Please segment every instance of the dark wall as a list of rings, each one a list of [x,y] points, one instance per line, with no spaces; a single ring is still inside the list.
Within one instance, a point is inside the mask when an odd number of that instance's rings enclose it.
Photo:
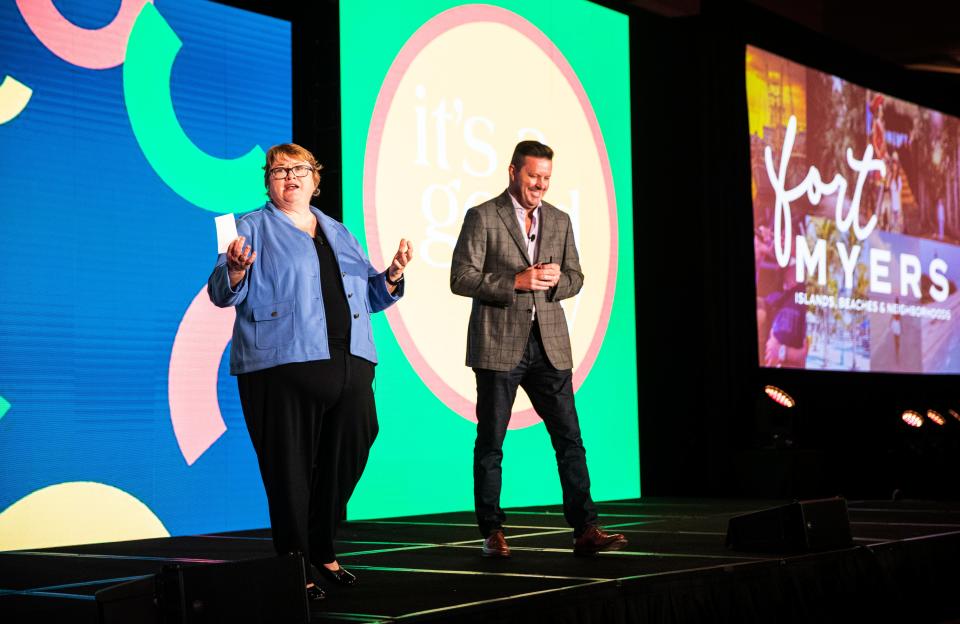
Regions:
[[[291,25],[292,49],[292,74],[293,132],[292,141],[309,149],[323,166],[320,197],[313,203],[327,214],[339,220],[342,216],[342,176],[340,114],[339,3],[334,0],[312,0],[308,2],[294,2],[290,0],[214,0],[224,4],[289,21]]]
[[[728,335],[723,327],[731,316],[725,308],[734,300],[723,293],[734,244],[729,244],[723,214],[733,212],[719,204],[717,190],[708,187],[704,170],[713,149],[704,132],[713,114],[705,110],[703,59],[703,24],[699,18],[666,19],[638,13],[632,21],[635,226],[641,478],[643,495],[704,494],[719,492],[729,479],[730,449],[727,413],[735,399],[729,395],[737,389],[726,377],[737,367],[727,361],[732,354],[725,347]]]

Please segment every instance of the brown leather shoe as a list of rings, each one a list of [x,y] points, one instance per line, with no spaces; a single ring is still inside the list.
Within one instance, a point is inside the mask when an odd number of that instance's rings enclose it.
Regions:
[[[508,558],[512,556],[502,530],[495,530],[484,540],[482,548],[482,556],[496,558]]]
[[[599,552],[620,550],[629,543],[623,534],[611,534],[605,532],[597,526],[589,526],[579,537],[575,538],[573,551],[576,556],[586,556],[593,555]]]

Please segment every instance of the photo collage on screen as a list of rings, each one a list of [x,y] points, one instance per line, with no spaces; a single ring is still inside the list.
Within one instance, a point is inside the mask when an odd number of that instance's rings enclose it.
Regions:
[[[948,374],[960,372],[960,319],[955,319],[960,296],[960,119],[866,88],[750,46],[746,55],[746,79],[749,116],[759,365],[766,367],[824,370]]]

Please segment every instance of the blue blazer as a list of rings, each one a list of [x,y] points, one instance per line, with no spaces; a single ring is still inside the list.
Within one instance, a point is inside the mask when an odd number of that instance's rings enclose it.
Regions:
[[[287,363],[329,359],[330,355],[316,248],[311,237],[295,227],[291,219],[268,201],[262,208],[238,218],[237,231],[257,254],[256,260],[235,290],[230,286],[225,253],[221,254],[208,280],[208,293],[213,303],[219,307],[236,306],[229,370],[233,376]],[[385,271],[377,272],[356,240],[342,224],[311,207],[337,258],[351,315],[350,353],[377,363],[370,314],[387,308],[402,296],[403,281],[393,295],[388,292]]]

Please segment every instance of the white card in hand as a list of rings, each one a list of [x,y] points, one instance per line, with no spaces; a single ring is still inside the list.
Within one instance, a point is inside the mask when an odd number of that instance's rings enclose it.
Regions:
[[[229,213],[215,217],[216,230],[217,234],[218,253],[225,253],[230,243],[238,237],[238,233],[236,227],[235,217],[233,213]]]

